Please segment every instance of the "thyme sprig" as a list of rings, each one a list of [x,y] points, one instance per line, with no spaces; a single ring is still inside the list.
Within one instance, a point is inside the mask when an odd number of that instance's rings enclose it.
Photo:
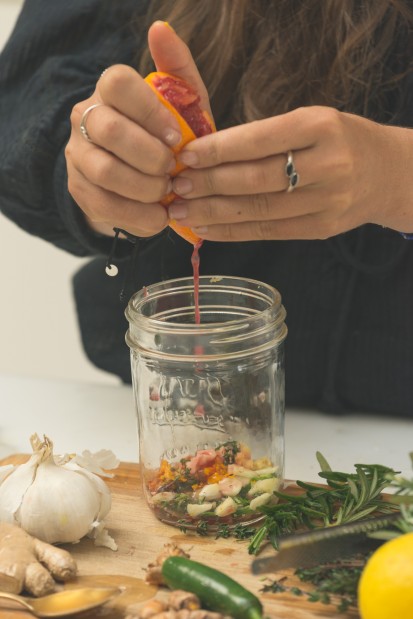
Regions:
[[[311,528],[332,526],[356,521],[367,517],[374,512],[385,514],[396,510],[395,506],[383,501],[380,495],[398,474],[393,469],[380,465],[355,464],[355,473],[346,473],[333,471],[324,456],[317,451],[317,459],[321,469],[319,475],[328,485],[321,487],[315,484],[300,481],[296,482],[303,492],[296,496],[281,492],[274,492],[280,500],[277,504],[260,508],[265,515],[263,523],[257,530],[248,547],[249,553],[256,555],[265,543],[269,543],[276,549],[280,534],[290,533],[299,528]]]
[[[277,580],[268,579],[260,590],[264,593],[289,593],[296,596],[306,596],[309,602],[320,602],[326,604],[334,604],[339,612],[344,612],[350,608],[357,607],[357,594],[358,582],[368,557],[361,557],[350,561],[339,561],[310,568],[299,568],[294,572],[301,582],[312,584],[312,590],[307,590],[288,583],[288,577],[285,576]]]

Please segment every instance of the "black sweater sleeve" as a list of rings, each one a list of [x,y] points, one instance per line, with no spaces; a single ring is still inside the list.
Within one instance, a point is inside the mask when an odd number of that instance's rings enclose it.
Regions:
[[[90,96],[101,73],[108,66],[115,63],[132,64],[140,44],[132,26],[132,21],[144,13],[146,3],[135,0],[72,0],[61,2],[54,0],[26,0],[13,32],[0,57],[0,207],[3,214],[29,233],[36,235],[71,253],[81,256],[107,252],[111,241],[106,237],[94,234],[85,224],[80,210],[68,192],[64,149],[70,134],[70,113],[75,103]]]

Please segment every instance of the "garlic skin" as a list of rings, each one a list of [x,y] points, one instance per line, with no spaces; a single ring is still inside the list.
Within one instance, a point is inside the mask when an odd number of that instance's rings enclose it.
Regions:
[[[34,452],[29,461],[8,471],[2,476],[0,470],[0,522],[6,522],[20,526],[31,535],[49,543],[61,543],[76,542],[86,535],[96,538],[99,534],[100,543],[106,539],[109,547],[116,550],[116,544],[103,528],[102,522],[111,507],[111,495],[109,489],[100,477],[79,465],[72,459],[65,458],[60,461],[53,456],[53,444],[46,436],[42,443],[37,435],[32,435],[31,442]]]

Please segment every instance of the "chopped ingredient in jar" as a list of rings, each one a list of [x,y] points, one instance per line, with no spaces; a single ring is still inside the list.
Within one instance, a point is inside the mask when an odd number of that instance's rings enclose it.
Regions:
[[[229,441],[220,445],[215,449],[201,449],[175,463],[163,459],[159,468],[146,484],[151,496],[150,502],[160,517],[182,519],[188,524],[195,521],[206,520],[210,523],[221,522],[232,523],[249,520],[260,506],[277,502],[277,498],[274,492],[280,488],[280,480],[277,475],[278,470],[267,457],[253,460],[249,446],[235,441]]]

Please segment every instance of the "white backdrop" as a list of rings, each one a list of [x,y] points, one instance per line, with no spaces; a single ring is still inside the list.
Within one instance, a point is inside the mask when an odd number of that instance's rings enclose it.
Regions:
[[[24,232],[0,214],[0,271],[1,275],[0,354],[0,372],[36,377],[55,378],[117,384],[117,379],[93,367],[82,351],[71,292],[70,276],[82,265],[82,260],[57,249],[47,243]],[[0,0],[0,50],[3,47],[12,29],[23,2],[22,0]]]

